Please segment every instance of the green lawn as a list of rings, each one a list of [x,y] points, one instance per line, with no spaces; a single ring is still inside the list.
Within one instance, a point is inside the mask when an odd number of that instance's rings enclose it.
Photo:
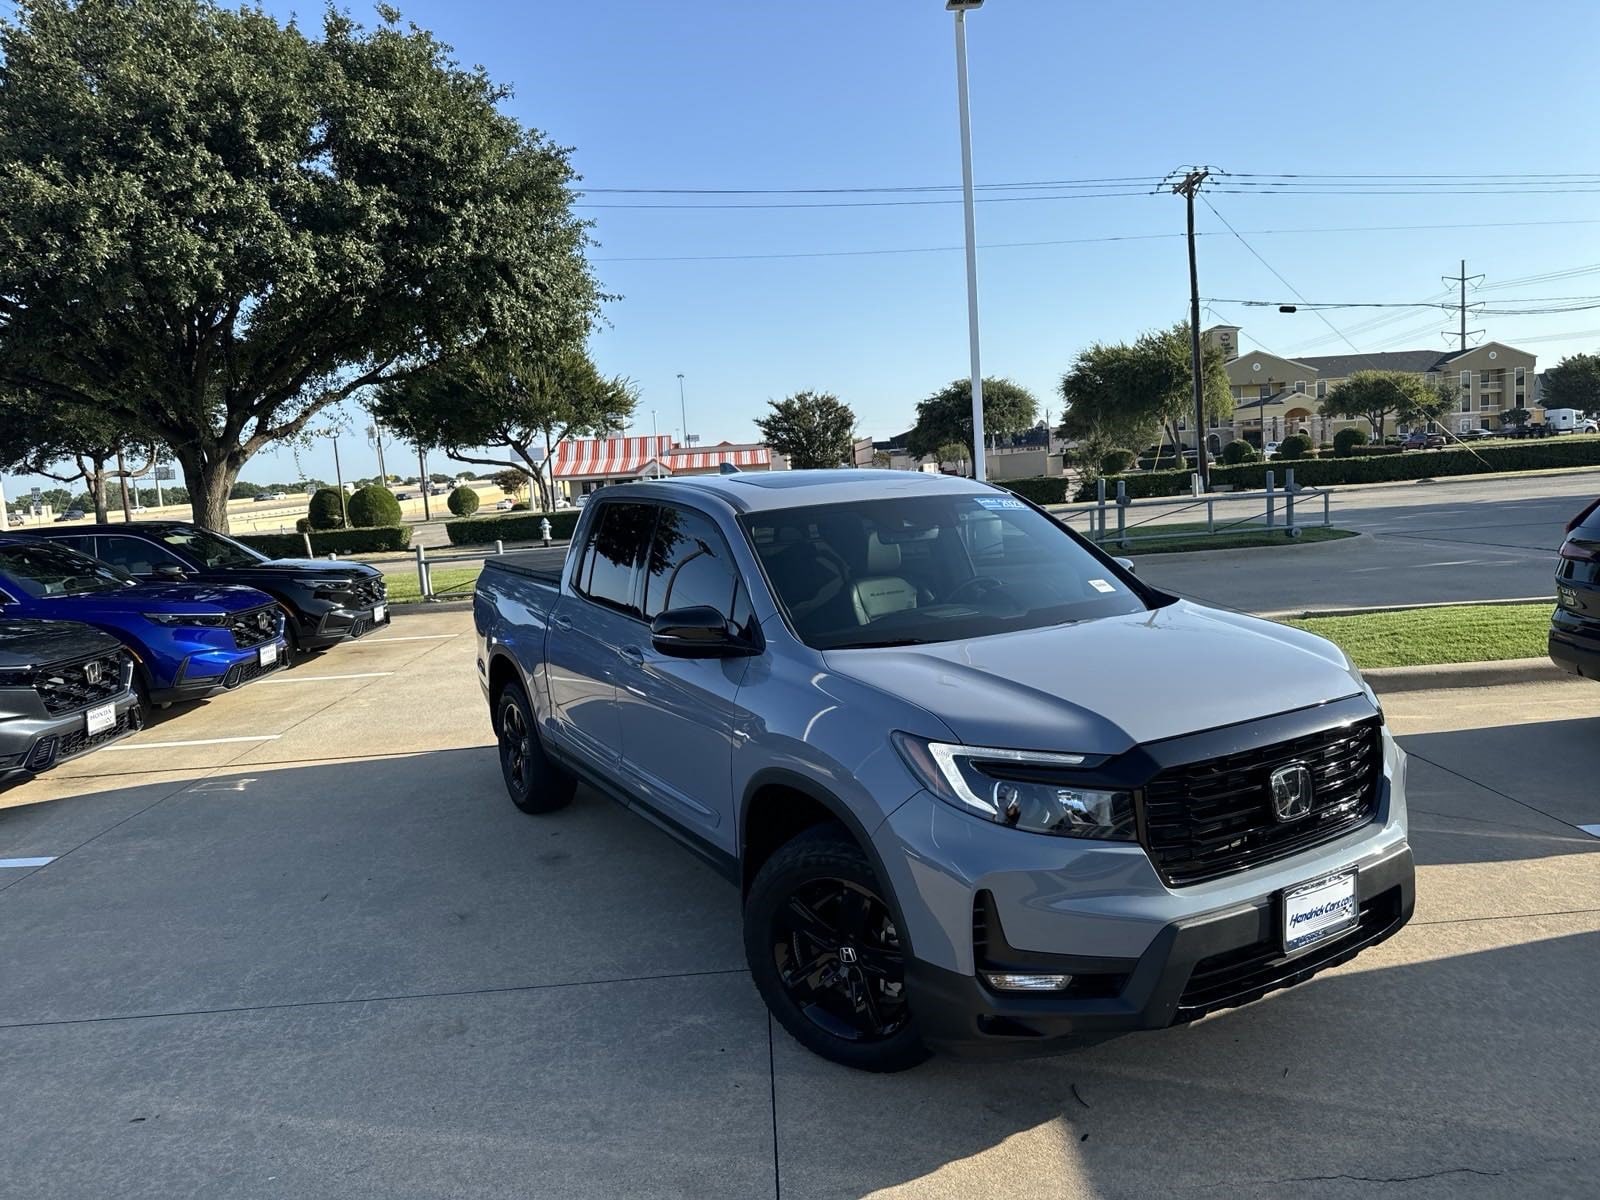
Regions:
[[[1454,606],[1385,613],[1308,618],[1284,622],[1333,640],[1362,668],[1487,661],[1546,656],[1552,603],[1494,606]]]
[[[1178,534],[1205,534],[1206,524],[1200,523],[1168,523],[1132,528],[1128,532],[1135,540],[1125,550],[1117,547],[1114,530],[1108,526],[1107,540],[1100,544],[1110,553],[1131,555],[1269,546],[1290,546],[1335,540],[1355,536],[1354,531],[1318,526],[1301,526],[1301,538],[1290,540],[1282,528],[1268,529],[1261,525],[1240,526],[1232,530],[1201,537],[1163,536]]]
[[[463,596],[470,594],[472,585],[481,570],[481,564],[458,567],[441,567],[431,569],[432,586],[436,595]],[[387,573],[388,599],[392,602],[417,601],[421,599],[419,582],[415,570]]]

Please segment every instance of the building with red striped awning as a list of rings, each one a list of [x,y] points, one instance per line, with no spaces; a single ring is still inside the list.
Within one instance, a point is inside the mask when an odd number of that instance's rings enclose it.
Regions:
[[[667,434],[650,437],[613,437],[569,440],[558,448],[553,465],[553,477],[570,498],[589,493],[610,484],[639,479],[715,473],[726,464],[745,470],[787,469],[787,462],[765,445],[724,442],[710,447],[675,446]]]

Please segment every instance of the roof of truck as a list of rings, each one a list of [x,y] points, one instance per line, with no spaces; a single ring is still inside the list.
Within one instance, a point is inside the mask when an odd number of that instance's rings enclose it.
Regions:
[[[940,494],[990,494],[995,490],[991,485],[963,478],[911,471],[839,468],[835,469],[743,472],[719,475],[682,476],[671,479],[622,484],[604,490],[617,494],[623,490],[660,496],[693,492],[717,496],[741,513],[865,500]]]

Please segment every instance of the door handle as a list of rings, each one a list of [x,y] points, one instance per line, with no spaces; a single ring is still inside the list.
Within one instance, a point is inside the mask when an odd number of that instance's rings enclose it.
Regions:
[[[570,631],[573,626],[571,620],[564,616],[558,615],[551,618],[551,624],[556,628],[563,631]]]
[[[619,656],[632,665],[642,666],[644,661],[644,654],[639,647],[631,645],[625,645],[618,650]]]

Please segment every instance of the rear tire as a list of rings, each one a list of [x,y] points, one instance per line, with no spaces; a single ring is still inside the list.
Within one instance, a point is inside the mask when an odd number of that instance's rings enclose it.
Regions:
[[[873,1072],[895,1072],[914,1067],[929,1058],[907,1004],[904,979],[905,950],[884,888],[863,851],[840,825],[824,825],[805,831],[775,852],[755,877],[745,908],[744,938],[751,975],[770,1011],[797,1041],[822,1057],[845,1066]]]
[[[539,814],[555,811],[569,804],[576,790],[576,779],[548,757],[541,744],[527,695],[519,681],[505,684],[496,699],[494,724],[498,737],[498,746],[503,778],[512,803],[524,813]]]

